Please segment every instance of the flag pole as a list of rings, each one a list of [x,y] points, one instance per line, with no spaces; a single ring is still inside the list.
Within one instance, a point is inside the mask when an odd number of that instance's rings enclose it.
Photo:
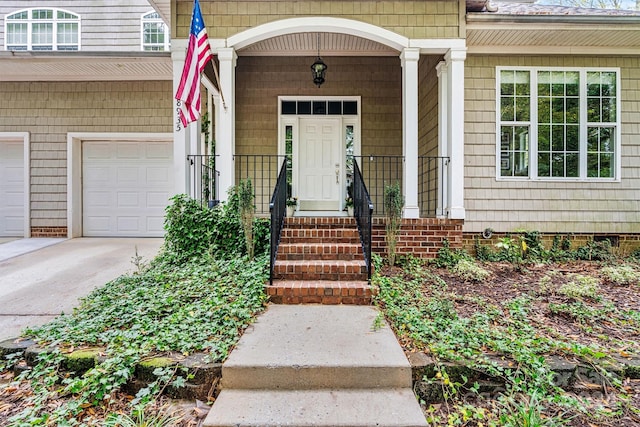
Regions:
[[[217,84],[223,106],[224,109],[227,110],[227,106],[224,98],[221,86],[220,81],[218,70],[215,61],[212,60],[211,62],[213,66],[214,73],[216,80],[216,84]]]

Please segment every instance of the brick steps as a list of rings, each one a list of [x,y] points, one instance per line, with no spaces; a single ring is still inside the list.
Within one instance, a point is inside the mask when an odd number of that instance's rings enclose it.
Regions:
[[[351,218],[315,217],[286,218],[274,270],[274,283],[266,288],[272,302],[280,304],[342,304],[367,305],[371,303],[371,293],[365,261],[355,220]]]
[[[284,280],[280,281],[274,281],[273,284],[267,287],[267,293],[270,297],[270,301],[277,304],[324,304],[328,305],[339,304],[366,305],[371,304],[372,296],[372,290],[367,281],[323,281],[303,280],[299,281],[289,280]]]
[[[278,260],[286,261],[291,260],[348,260],[362,259],[363,255],[362,246],[358,243],[319,243],[311,245],[307,243],[281,243],[278,252]]]
[[[338,281],[350,281],[367,280],[367,272],[364,260],[352,260],[348,261],[342,260],[296,260],[292,261],[276,261],[274,272],[274,278],[278,280],[315,280]]]

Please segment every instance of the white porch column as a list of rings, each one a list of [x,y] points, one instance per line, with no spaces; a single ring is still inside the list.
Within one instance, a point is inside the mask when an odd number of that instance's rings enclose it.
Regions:
[[[403,192],[405,199],[405,206],[403,214],[403,218],[419,218],[420,212],[418,204],[418,63],[420,56],[420,52],[419,48],[405,48],[402,52],[400,56],[402,67],[402,78],[403,92],[402,96],[403,106],[403,152],[404,158],[403,181]]]
[[[216,146],[215,153],[218,157],[216,159],[216,167],[220,173],[218,190],[220,200],[225,202],[228,198],[228,190],[235,185],[235,173],[233,157],[235,149],[235,71],[237,56],[233,48],[219,48],[217,52],[220,68],[220,89],[223,102],[222,108],[217,108],[216,119]]]
[[[189,176],[187,168],[187,158],[191,143],[190,130],[199,124],[192,124],[185,128],[180,120],[178,102],[174,97],[180,82],[188,44],[188,40],[184,39],[173,39],[171,42],[171,53],[173,64],[173,90],[172,94],[173,116],[173,158],[174,194],[189,194]]]
[[[438,157],[448,157],[448,145],[449,144],[448,135],[448,68],[445,61],[440,61],[436,67],[438,79]],[[442,168],[438,177],[437,200],[437,216],[441,218],[448,209],[448,163],[443,163],[439,162],[438,167]]]
[[[452,219],[465,219],[464,196],[464,61],[466,57],[466,49],[452,49],[444,56],[447,64],[448,109],[448,127],[447,131],[448,141],[448,154],[450,158],[448,182],[448,198],[449,204],[448,217]]]

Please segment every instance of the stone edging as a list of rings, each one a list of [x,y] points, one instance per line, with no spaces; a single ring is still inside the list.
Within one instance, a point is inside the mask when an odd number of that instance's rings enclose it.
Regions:
[[[557,356],[547,356],[546,360],[550,368],[554,373],[553,384],[567,391],[571,391],[582,396],[601,397],[606,395],[605,385],[610,381],[601,370],[616,378],[625,378],[640,379],[640,357],[620,358],[606,360],[599,364],[599,369],[591,365]],[[444,401],[442,381],[436,378],[436,360],[424,353],[414,352],[407,355],[412,368],[412,375],[415,393],[427,404]],[[471,387],[476,381],[480,387],[477,393],[469,391],[469,396],[474,398],[478,394],[484,397],[490,398],[505,390],[505,384],[501,379],[488,376],[470,366],[463,363],[442,362],[439,366],[444,366],[449,377],[450,381],[463,383],[463,375]],[[489,360],[497,365],[506,369],[515,368],[514,362],[497,356],[488,356]]]
[[[123,389],[127,392],[133,394],[157,379],[153,372],[156,368],[173,367],[179,372],[190,377],[182,388],[168,386],[165,392],[169,397],[184,399],[196,399],[204,401],[212,400],[221,376],[222,363],[209,363],[207,353],[197,353],[187,356],[175,352],[153,355],[145,358],[135,366],[133,376]],[[10,339],[0,343],[0,359],[11,354],[19,353],[26,363],[14,365],[14,371],[18,372],[28,369],[35,365],[38,355],[50,349],[40,346],[30,339]],[[101,347],[86,347],[63,354],[62,368],[66,371],[81,375],[105,359],[103,353],[105,349]]]
[[[135,368],[133,377],[123,389],[130,393],[134,393],[157,379],[153,372],[158,367],[174,367],[178,370],[191,376],[183,388],[167,387],[165,393],[169,396],[175,398],[209,401],[216,395],[222,374],[222,363],[208,363],[206,353],[197,353],[187,356],[175,352],[155,355],[144,358]],[[551,369],[554,373],[554,384],[566,390],[585,396],[602,396],[606,394],[605,386],[609,380],[594,366],[556,356],[548,356],[547,360]],[[436,360],[424,353],[414,352],[407,355],[411,365],[414,391],[427,405],[444,401],[442,382],[436,378]],[[499,379],[490,377],[464,363],[443,362],[440,365],[445,367],[450,380],[454,382],[462,382],[463,375],[471,385],[476,382],[480,385],[478,392],[483,397],[492,397],[504,390],[504,383]],[[0,343],[0,359],[11,354],[19,353],[26,361],[26,365],[18,364],[13,368],[17,372],[27,369],[34,365],[39,354],[48,350],[29,339],[10,339]],[[101,361],[104,348],[98,347],[87,347],[64,354],[63,370],[81,375]],[[640,379],[640,357],[619,358],[600,363],[600,369],[617,378]],[[514,362],[495,356],[488,359],[504,368],[514,368]],[[470,396],[475,397],[478,393],[470,392]]]

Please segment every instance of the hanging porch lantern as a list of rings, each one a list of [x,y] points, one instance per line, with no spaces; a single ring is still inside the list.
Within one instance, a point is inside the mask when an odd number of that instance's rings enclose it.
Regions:
[[[325,82],[325,74],[328,67],[323,61],[320,55],[320,33],[317,37],[318,51],[318,55],[316,60],[311,66],[312,73],[313,79],[314,84],[316,84],[318,88]]]

